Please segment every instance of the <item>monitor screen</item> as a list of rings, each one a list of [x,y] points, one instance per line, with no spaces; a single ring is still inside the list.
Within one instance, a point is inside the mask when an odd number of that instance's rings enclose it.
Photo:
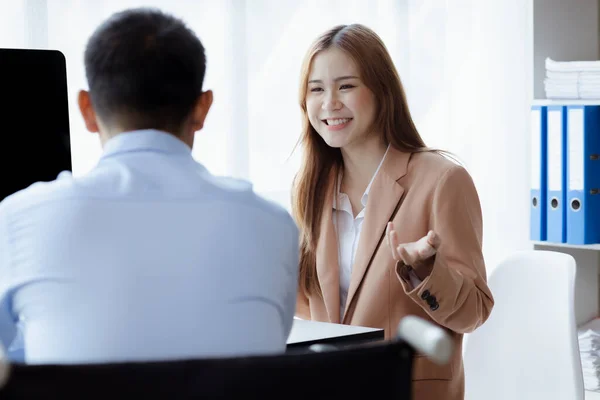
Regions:
[[[36,182],[54,180],[61,171],[72,171],[71,157],[68,100],[65,58],[60,51],[50,50],[0,49],[0,196],[0,201],[11,194],[27,187]]]

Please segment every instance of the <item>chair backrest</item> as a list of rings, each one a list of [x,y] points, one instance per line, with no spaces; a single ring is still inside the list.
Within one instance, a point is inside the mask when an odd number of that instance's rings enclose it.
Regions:
[[[8,381],[0,393],[1,399],[100,399],[123,398],[190,399],[260,399],[269,397],[291,399],[373,398],[373,388],[377,388],[383,398],[410,399],[413,351],[411,346],[401,340],[391,342],[381,342],[349,348],[320,352],[288,353],[284,355],[138,363],[80,365],[12,365]],[[342,377],[342,382],[334,376]]]
[[[489,318],[479,329],[465,337],[464,354],[466,389],[466,400],[517,400],[521,399],[566,400],[584,400],[583,381],[578,342],[574,300],[576,265],[574,258],[567,254],[557,252],[532,250],[517,253],[503,260],[489,276],[488,283],[495,300],[495,305]]]
[[[410,399],[412,395],[412,368],[415,349],[430,357],[433,362],[445,365],[453,352],[453,342],[445,331],[432,323],[415,316],[407,316],[399,322],[397,337],[391,340],[338,348],[330,345],[314,345],[312,351],[300,352],[296,350],[281,355],[217,358],[191,360],[72,365],[36,365],[10,364],[0,348],[0,399],[92,399],[148,397],[160,399],[218,399],[265,398],[271,395],[291,399],[372,398],[374,386],[384,398]],[[334,376],[342,376],[346,384],[342,384]]]

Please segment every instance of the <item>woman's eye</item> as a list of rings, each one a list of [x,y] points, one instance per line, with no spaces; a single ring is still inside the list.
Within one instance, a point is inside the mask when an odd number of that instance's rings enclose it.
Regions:
[[[345,89],[349,89],[354,87],[355,86],[348,84],[344,84],[346,85],[342,85],[340,88],[341,90]]]
[[[314,87],[316,88],[311,88],[310,91],[313,92],[318,92],[322,91],[322,88]]]

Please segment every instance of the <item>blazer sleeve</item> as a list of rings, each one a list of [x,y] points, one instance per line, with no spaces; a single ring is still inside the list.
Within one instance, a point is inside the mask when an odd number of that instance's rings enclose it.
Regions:
[[[437,253],[430,261],[433,265],[430,274],[414,289],[407,278],[406,267],[402,262],[396,263],[396,273],[407,295],[420,305],[431,318],[442,326],[459,333],[470,333],[484,323],[490,314],[494,303],[492,294],[487,285],[486,269],[482,252],[482,213],[478,195],[471,177],[465,169],[457,165],[447,170],[440,179],[434,191],[431,205],[430,226],[440,237],[441,243]]]

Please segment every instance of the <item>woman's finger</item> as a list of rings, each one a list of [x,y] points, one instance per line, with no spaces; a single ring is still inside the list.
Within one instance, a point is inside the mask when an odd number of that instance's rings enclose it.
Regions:
[[[409,266],[413,265],[414,261],[414,258],[410,253],[406,245],[401,245],[397,247],[397,252],[399,256],[402,261],[405,264]]]
[[[429,231],[427,237],[427,243],[432,247],[437,250],[439,247],[441,243],[441,238],[433,231]]]
[[[433,247],[428,244],[426,244],[426,245],[419,249],[418,253],[420,258],[416,261],[423,261],[431,257],[436,254],[437,250]]]
[[[391,224],[393,223],[389,222],[388,223],[386,227],[386,239],[388,246],[389,247],[393,250],[392,244],[390,238]]]
[[[391,231],[390,233],[390,237],[392,254],[394,260],[399,261],[401,258],[397,251],[398,243],[397,233],[395,231]]]

